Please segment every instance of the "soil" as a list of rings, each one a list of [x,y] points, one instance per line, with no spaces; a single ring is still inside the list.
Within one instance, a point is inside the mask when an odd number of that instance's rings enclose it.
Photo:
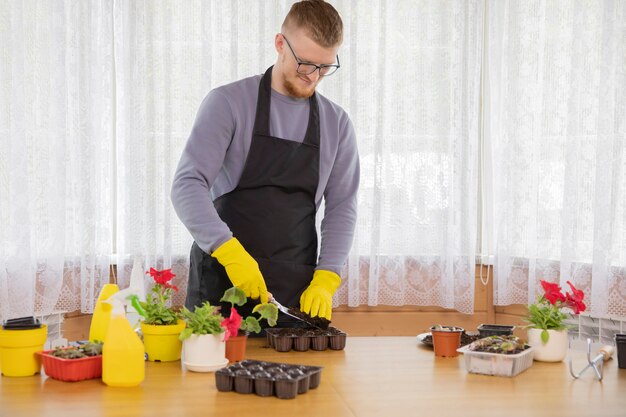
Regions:
[[[273,331],[274,335],[279,336],[303,336],[334,335],[338,335],[343,333],[341,331],[333,327],[329,327],[325,330],[320,329],[318,328],[310,327],[308,328],[278,328]]]
[[[464,346],[469,344],[480,338],[479,334],[477,333],[469,333],[463,332],[461,335],[460,346]],[[433,346],[432,345],[433,343],[432,339],[432,335],[427,335],[423,337],[422,343]]]
[[[82,344],[78,347],[63,347],[54,349],[51,353],[52,356],[57,357],[64,359],[78,359],[93,356],[97,356],[102,354],[102,343],[94,343],[89,342]]]
[[[302,319],[313,326],[322,329],[328,329],[329,325],[330,325],[330,321],[324,318],[320,317],[312,317],[296,308],[290,307],[288,309],[289,313],[297,317]]]
[[[474,342],[469,346],[469,350],[479,352],[507,354],[517,354],[529,348],[530,346],[515,336],[490,336],[478,340]]]

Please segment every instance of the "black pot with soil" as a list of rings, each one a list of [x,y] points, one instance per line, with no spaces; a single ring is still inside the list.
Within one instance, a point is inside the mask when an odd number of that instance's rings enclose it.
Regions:
[[[269,346],[280,352],[287,352],[291,350],[300,351],[306,351],[310,350],[321,351],[328,349],[335,350],[343,350],[346,344],[347,334],[340,330],[333,327],[329,327],[325,330],[313,327],[308,327],[304,328],[276,328],[266,329],[266,335]]]
[[[281,399],[293,399],[299,394],[303,394],[318,387],[321,381],[321,375],[322,367],[251,360],[247,359],[214,372],[217,390],[223,392],[233,391],[243,394],[255,394],[262,397],[275,396]]]

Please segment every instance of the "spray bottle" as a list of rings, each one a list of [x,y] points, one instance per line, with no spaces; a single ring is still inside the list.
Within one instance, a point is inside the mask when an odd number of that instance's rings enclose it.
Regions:
[[[140,256],[135,256],[134,258],[129,287],[140,302],[145,302],[146,298],[145,291],[145,274],[142,267],[142,260]],[[127,311],[127,319],[133,328],[137,328],[139,322],[140,316],[136,311]]]
[[[105,301],[120,290],[116,284],[105,284],[102,288],[96,303],[91,321],[89,335],[89,340],[92,342],[98,341],[103,342],[109,325],[111,315],[112,307],[110,304],[104,303],[104,299]]]
[[[111,317],[107,333],[104,340],[103,351],[103,368],[102,379],[105,384],[112,386],[129,387],[139,385],[145,378],[144,345],[126,318],[124,306],[130,302],[138,313],[143,315],[144,313],[132,288],[128,288],[115,294],[103,302],[112,304]]]

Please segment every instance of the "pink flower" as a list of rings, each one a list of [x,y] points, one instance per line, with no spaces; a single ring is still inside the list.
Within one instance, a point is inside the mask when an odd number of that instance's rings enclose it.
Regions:
[[[231,309],[230,316],[221,321],[221,327],[225,328],[225,336],[224,341],[226,341],[231,337],[237,336],[240,327],[243,319],[241,315],[237,311],[234,305]]]

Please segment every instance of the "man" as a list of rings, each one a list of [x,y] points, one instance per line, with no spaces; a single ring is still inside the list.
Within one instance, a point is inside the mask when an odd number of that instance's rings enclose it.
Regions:
[[[276,63],[261,76],[250,77],[212,90],[202,103],[175,175],[171,196],[176,212],[195,240],[191,250],[190,271],[186,306],[191,309],[205,301],[217,306],[224,291],[234,285],[242,289],[250,299],[242,312],[248,314],[255,303],[268,301],[268,291],[283,305],[300,308],[305,314],[331,319],[333,295],[340,283],[340,272],[351,246],[356,219],[356,195],[359,182],[359,163],[354,129],[348,115],[337,105],[315,92],[317,84],[340,68],[338,50],[343,38],[343,25],[338,13],[331,5],[320,0],[295,2],[284,21],[280,33],[275,36]],[[315,217],[323,197],[325,201],[325,212],[321,227],[321,242],[319,260]],[[287,317],[279,317],[280,326],[293,325]]]

